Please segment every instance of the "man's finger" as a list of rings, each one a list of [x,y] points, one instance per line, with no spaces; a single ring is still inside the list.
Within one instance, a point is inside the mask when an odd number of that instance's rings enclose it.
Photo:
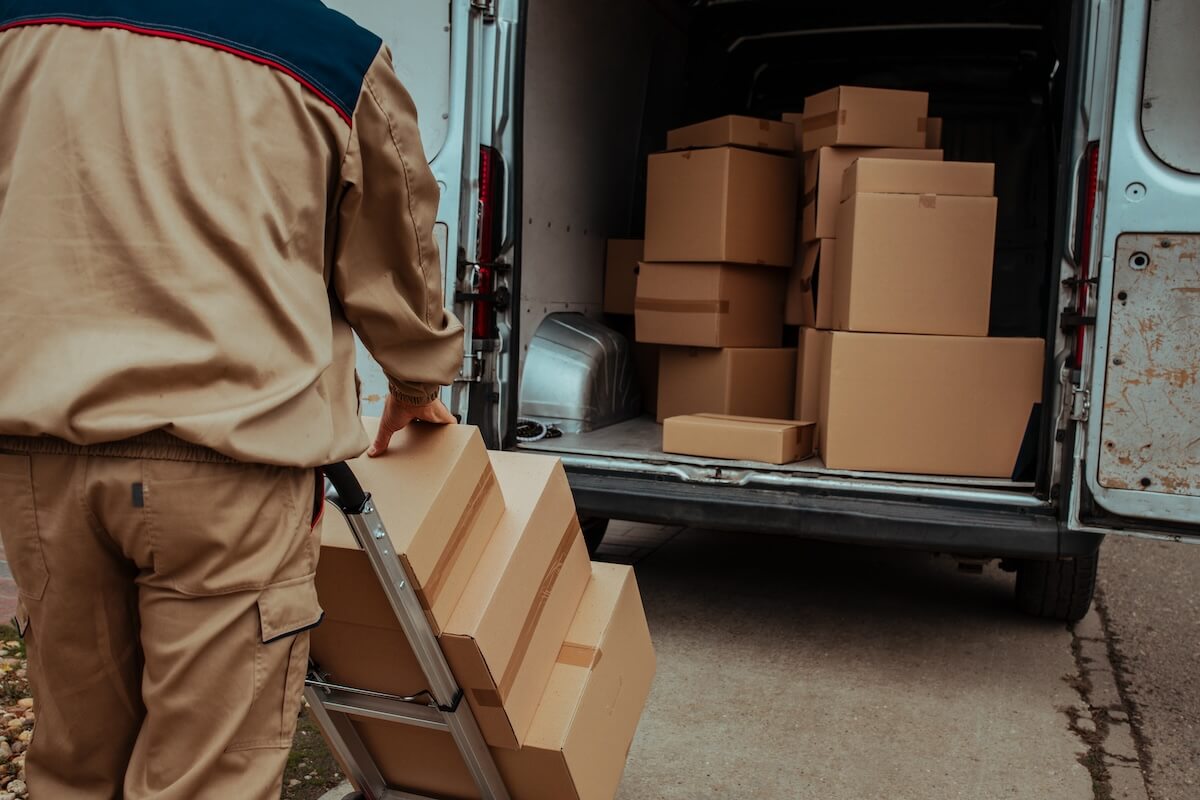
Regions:
[[[457,422],[455,418],[449,411],[444,404],[438,400],[431,404],[426,412],[421,415],[421,419],[428,422],[442,424],[453,424]]]
[[[390,421],[382,421],[382,419],[374,441],[368,451],[368,457],[375,457],[386,452],[390,443],[392,437],[398,428]]]

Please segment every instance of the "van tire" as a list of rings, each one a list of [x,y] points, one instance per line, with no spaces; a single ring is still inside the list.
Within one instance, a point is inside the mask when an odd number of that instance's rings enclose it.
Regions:
[[[609,519],[601,517],[580,517],[580,523],[587,548],[589,558],[593,558],[603,540],[607,530]]]
[[[1098,572],[1099,551],[1090,555],[1050,561],[1026,560],[1018,564],[1015,590],[1017,605],[1024,612],[1035,616],[1069,622],[1077,622],[1086,614],[1091,605],[1095,591]]]

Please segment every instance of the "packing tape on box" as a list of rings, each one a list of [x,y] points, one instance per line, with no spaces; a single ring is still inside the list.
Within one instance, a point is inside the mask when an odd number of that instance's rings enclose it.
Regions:
[[[803,117],[803,131],[811,131],[834,126],[840,124],[845,124],[846,121],[847,109],[836,109],[832,111],[810,117]]]
[[[462,512],[447,544],[424,585],[420,594],[426,612],[435,604],[454,563],[458,557],[479,514],[485,499],[496,483],[494,472],[490,469],[485,469]]]
[[[549,600],[551,594],[572,547],[582,533],[577,518],[572,514],[560,543],[554,554],[551,564],[538,588],[534,604],[526,616],[509,662],[504,671],[498,688],[502,699],[507,698],[515,682]]]
[[[602,654],[599,648],[586,645],[566,642],[562,645],[557,659],[557,663],[587,668],[591,668],[600,662]]]
[[[686,300],[658,298],[640,298],[635,301],[635,310],[683,313],[716,313],[723,314],[729,312],[729,300]]]

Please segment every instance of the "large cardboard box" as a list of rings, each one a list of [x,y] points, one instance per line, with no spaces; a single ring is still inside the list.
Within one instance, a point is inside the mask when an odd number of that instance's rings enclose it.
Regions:
[[[930,161],[941,161],[944,153],[938,149],[867,148],[847,148],[823,147],[804,155],[803,184],[802,237],[805,242],[836,237],[838,211],[842,196],[845,171],[857,160],[863,158],[882,158]]]
[[[818,427],[819,449],[827,467],[837,469],[1006,478],[1011,477],[1034,404],[1042,399],[1044,344],[1040,339],[989,338],[832,332],[824,337],[826,348]]]
[[[820,405],[824,376],[824,360],[829,332],[810,328],[801,328],[797,351],[798,355],[796,373],[794,416],[796,420],[815,421],[820,418]]]
[[[860,157],[849,166],[843,175],[840,201],[844,201],[857,193],[892,193],[926,195],[991,197],[994,187],[994,163],[980,162],[920,161],[880,157]]]
[[[663,427],[663,452],[779,464],[791,463],[811,456],[813,452],[815,421],[780,420],[712,414],[698,414],[672,417],[665,420]]]
[[[725,264],[652,263],[643,262],[639,276],[635,320],[637,341],[650,343],[712,347],[771,347],[780,345],[782,335],[785,274],[779,269]]]
[[[590,578],[590,564],[567,479],[558,459],[521,453],[491,452],[491,459],[507,504],[506,509],[439,641],[446,657],[475,714],[487,742],[493,746],[516,748],[524,740],[552,671],[560,647]]]
[[[785,311],[785,324],[830,329],[833,321],[833,304],[836,261],[836,239],[824,239],[804,244],[801,265],[790,270]]]
[[[668,131],[667,146],[670,151],[691,148],[707,148],[723,146],[736,146],[762,150],[789,153],[795,149],[795,128],[788,122],[781,122],[738,115],[729,115]]]
[[[688,414],[711,413],[780,419],[789,418],[793,405],[796,358],[796,348],[698,348],[664,347],[661,354],[657,420],[661,422],[668,417]]]
[[[925,148],[929,93],[920,92],[840,86],[806,98],[803,119],[803,148],[806,152],[825,146],[859,146]]]
[[[609,239],[607,245],[603,308],[606,313],[619,314],[633,314],[637,283],[638,263],[642,260],[644,244],[643,240],[617,239]]]
[[[841,330],[983,336],[988,332],[997,206],[995,197],[856,192],[842,204],[839,216],[832,327]]]
[[[630,566],[593,563],[590,582],[564,642],[525,743],[518,750],[492,749],[498,768],[514,800],[611,800],[615,796],[629,749],[653,679],[655,658],[636,582]],[[480,796],[448,734],[365,719],[353,723],[390,784],[405,790],[455,800],[476,800]]]
[[[649,157],[645,252],[646,262],[718,262],[789,267],[793,261],[797,189],[795,158],[732,147],[716,148],[654,154]]]
[[[926,134],[926,148],[934,149],[942,147],[943,119],[938,117],[931,117],[927,119]]]
[[[377,458],[361,457],[349,462],[357,478],[372,497],[397,553],[413,578],[414,586],[436,633],[443,631],[504,511],[504,500],[484,444],[476,427],[455,425],[445,426],[415,423],[395,435],[387,453]],[[341,591],[371,571],[368,563],[341,514],[323,516],[321,534],[322,555],[317,577],[318,589],[329,589],[321,597],[327,620],[341,618],[352,619],[356,611],[353,591]],[[378,428],[378,419],[364,418],[363,422],[372,438]],[[389,608],[383,618],[392,616]]]

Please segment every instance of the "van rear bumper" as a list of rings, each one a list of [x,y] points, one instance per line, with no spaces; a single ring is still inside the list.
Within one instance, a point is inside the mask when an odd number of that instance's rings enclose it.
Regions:
[[[931,498],[909,499],[795,489],[776,489],[741,486],[701,485],[667,479],[594,471],[567,465],[567,472],[580,515],[720,529],[774,533],[820,540],[931,551],[963,556],[1050,559],[1089,555],[1097,551],[1103,536],[1062,530],[1053,507],[1017,508],[953,502]]]

